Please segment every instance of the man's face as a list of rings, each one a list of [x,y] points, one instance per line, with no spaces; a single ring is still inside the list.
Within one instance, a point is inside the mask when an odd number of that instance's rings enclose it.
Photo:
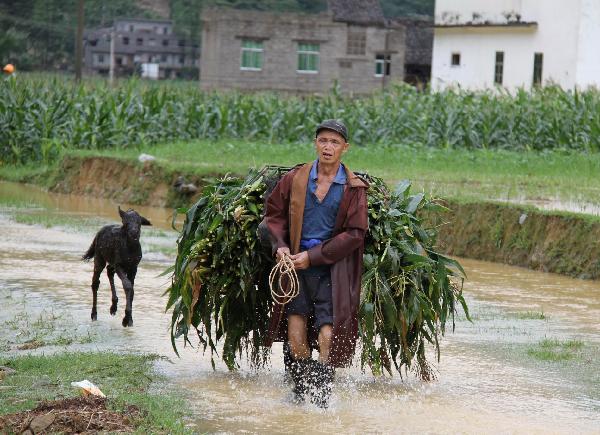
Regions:
[[[348,149],[349,145],[341,135],[331,130],[324,129],[320,131],[315,140],[316,151],[320,162],[331,164],[340,163],[342,156],[346,151]]]

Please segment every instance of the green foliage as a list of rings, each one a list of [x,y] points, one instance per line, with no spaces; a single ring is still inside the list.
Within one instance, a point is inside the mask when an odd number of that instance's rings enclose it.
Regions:
[[[422,210],[441,211],[445,209],[421,193],[412,195],[410,191],[411,184],[407,179],[400,183],[395,192],[391,193],[381,179],[369,177],[371,185],[368,193],[369,229],[365,242],[364,267],[359,318],[363,365],[368,364],[375,375],[385,371],[392,374],[392,362],[399,373],[402,367],[412,367],[424,379],[430,379],[434,376],[425,356],[426,342],[434,345],[439,360],[440,355],[439,338],[444,335],[446,322],[451,319],[454,327],[454,315],[457,310],[457,303],[461,304],[468,319],[468,310],[462,294],[462,290],[452,278],[464,280],[464,272],[459,263],[434,251],[436,232],[423,226],[418,214]],[[418,365],[412,365],[415,358]]]
[[[519,312],[511,314],[510,317],[513,317],[517,319],[524,320],[548,320],[548,315],[546,314],[542,311],[526,311],[524,312]]]
[[[0,34],[0,63],[3,65],[10,62],[15,63],[18,58],[20,66],[27,68],[27,67],[31,61],[27,55],[23,55],[26,51],[27,40],[28,34],[13,27],[11,27],[1,33]]]
[[[424,15],[433,16],[435,0],[380,0],[380,1],[385,17],[394,17],[410,15]]]
[[[203,93],[194,84],[176,83],[167,86],[128,80],[113,89],[100,80],[79,85],[57,78],[20,75],[17,80],[5,81],[0,88],[0,156],[5,163],[39,162],[57,155],[62,147],[94,149],[139,147],[166,141],[197,139],[241,139],[271,143],[311,142],[312,126],[327,118],[341,118],[352,127],[351,142],[355,144],[403,144],[443,148],[536,150],[555,149],[600,151],[600,92],[596,90],[570,92],[556,87],[541,88],[529,93],[521,91],[514,95],[489,92],[444,91],[439,93],[419,92],[405,84],[394,85],[384,92],[360,99],[343,97],[336,92],[323,96],[286,97],[277,94]]]
[[[77,8],[78,0],[15,0],[0,2],[0,24],[3,29],[12,28],[20,35],[27,35],[26,39],[19,37],[19,49],[11,58],[19,69],[40,69],[55,68],[65,70],[72,70],[74,62],[75,41]],[[158,18],[155,14],[139,6],[137,0],[85,0],[85,28],[92,28],[112,25],[112,19],[126,17],[151,18]],[[3,53],[0,46],[0,59]]]
[[[284,170],[268,167],[259,172],[253,172],[244,180],[226,177],[207,186],[198,202],[188,210],[178,242],[178,253],[175,265],[165,273],[173,272],[172,285],[166,293],[168,297],[167,310],[173,308],[171,331],[172,344],[176,350],[176,339],[182,337],[188,344],[190,329],[195,330],[205,350],[208,346],[212,354],[217,353],[219,341],[223,343],[222,358],[230,369],[235,369],[237,356],[245,351],[255,365],[266,364],[267,355],[261,346],[267,333],[268,318],[272,302],[267,280],[273,262],[267,252],[258,243],[256,232],[263,213],[263,199],[267,185],[273,185]],[[458,263],[433,251],[434,232],[423,227],[416,216],[419,210],[441,208],[421,194],[410,195],[410,183],[406,182],[394,193],[390,193],[381,179],[368,177],[371,183],[369,190],[369,211],[370,227],[365,243],[364,268],[359,316],[363,367],[366,363],[378,375],[385,369],[392,374],[392,362],[399,372],[402,367],[412,367],[413,359],[417,360],[416,370],[424,379],[433,376],[425,357],[426,342],[434,345],[439,355],[439,337],[444,334],[446,322],[452,319],[459,302],[469,317],[461,291],[450,277],[462,278],[465,274]]]
[[[544,339],[535,346],[528,349],[527,354],[537,359],[543,361],[558,362],[568,360],[575,358],[581,357],[580,352],[585,344],[580,340],[571,340],[561,341],[557,339]]]
[[[191,325],[197,329],[199,338],[205,349],[209,346],[212,354],[217,352],[217,343],[223,338],[223,359],[231,370],[235,367],[236,352],[250,348],[250,356],[255,364],[259,364],[265,360],[261,356],[260,347],[266,331],[270,304],[270,293],[265,284],[263,271],[268,269],[270,261],[257,242],[256,231],[261,218],[263,206],[262,195],[265,189],[263,174],[251,173],[243,183],[239,178],[226,177],[206,187],[200,199],[186,213],[186,218],[178,242],[178,255],[174,266],[172,285],[168,291],[169,299],[167,309],[173,307],[171,334],[174,349],[176,338],[182,336],[189,343],[188,333]]]

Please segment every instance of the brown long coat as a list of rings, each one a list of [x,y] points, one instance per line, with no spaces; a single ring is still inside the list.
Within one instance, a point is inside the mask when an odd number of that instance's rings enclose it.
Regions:
[[[366,192],[368,185],[361,179],[346,168],[347,182],[337,215],[332,238],[308,250],[311,266],[331,265],[332,294],[333,304],[333,341],[329,356],[331,366],[342,367],[350,365],[354,352],[358,335],[358,312],[360,297],[364,237],[368,226],[367,197]],[[308,179],[312,162],[292,170],[281,179],[269,197],[266,209],[266,223],[271,235],[274,254],[279,247],[289,247],[292,254],[298,253],[301,238],[303,217]],[[271,314],[269,332],[266,345],[270,346],[273,342],[287,340],[287,320],[284,306],[275,303]]]

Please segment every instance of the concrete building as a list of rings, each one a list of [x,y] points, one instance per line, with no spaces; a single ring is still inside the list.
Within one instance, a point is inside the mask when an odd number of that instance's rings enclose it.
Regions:
[[[513,90],[521,87],[528,89],[536,85],[555,83],[566,89],[600,86],[600,0],[436,0],[435,29],[432,66],[432,85],[436,90],[456,85],[466,89],[482,89],[499,85]]]
[[[193,75],[197,79],[198,58],[199,48],[179,37],[173,31],[173,26],[171,20],[124,19],[115,21],[113,27],[97,29],[86,32],[84,38],[84,62],[87,73],[108,74],[110,67],[110,45],[111,33],[115,36],[114,52],[115,60],[115,76],[131,75],[143,64],[158,64],[159,70],[159,78],[173,78]]]
[[[408,18],[402,18],[391,20],[392,25],[404,27],[405,31],[405,48],[404,81],[420,88],[424,88],[430,82],[433,42],[434,24],[432,18],[428,16],[415,16]]]
[[[404,78],[405,30],[401,24],[391,25],[385,19],[378,0],[330,0],[328,11],[320,14],[308,14],[288,13],[281,14],[229,9],[209,9],[204,11],[202,17],[201,88],[208,89],[274,90],[295,93],[324,93],[329,91],[337,81],[342,92],[350,94],[366,94]]]

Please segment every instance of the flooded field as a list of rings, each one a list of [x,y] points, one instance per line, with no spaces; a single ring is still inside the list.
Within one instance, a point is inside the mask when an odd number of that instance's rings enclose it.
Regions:
[[[156,225],[142,230],[143,257],[137,277],[133,310],[134,328],[121,328],[125,298],[118,282],[120,305],[116,317],[109,316],[110,291],[104,274],[98,297],[98,322],[90,322],[92,265],[79,261],[100,225],[117,221],[116,205],[109,201],[47,194],[36,188],[0,182],[0,353],[11,355],[58,352],[65,350],[109,350],[157,353],[165,357],[156,365],[176,390],[184,391],[190,407],[186,423],[195,431],[214,433],[300,433],[481,433],[485,432],[534,433],[600,433],[600,282],[578,280],[485,262],[462,260],[469,278],[464,287],[474,323],[458,315],[454,334],[450,329],[443,341],[437,381],[425,384],[411,375],[377,379],[357,367],[338,371],[331,408],[325,412],[310,405],[292,405],[289,385],[285,381],[280,345],[273,350],[271,370],[256,372],[244,367],[232,374],[219,361],[214,372],[208,354],[180,345],[181,359],[174,354],[169,339],[170,313],[163,312],[168,278],[157,276],[173,263],[176,233],[170,229],[171,213],[167,210],[135,207]]]

